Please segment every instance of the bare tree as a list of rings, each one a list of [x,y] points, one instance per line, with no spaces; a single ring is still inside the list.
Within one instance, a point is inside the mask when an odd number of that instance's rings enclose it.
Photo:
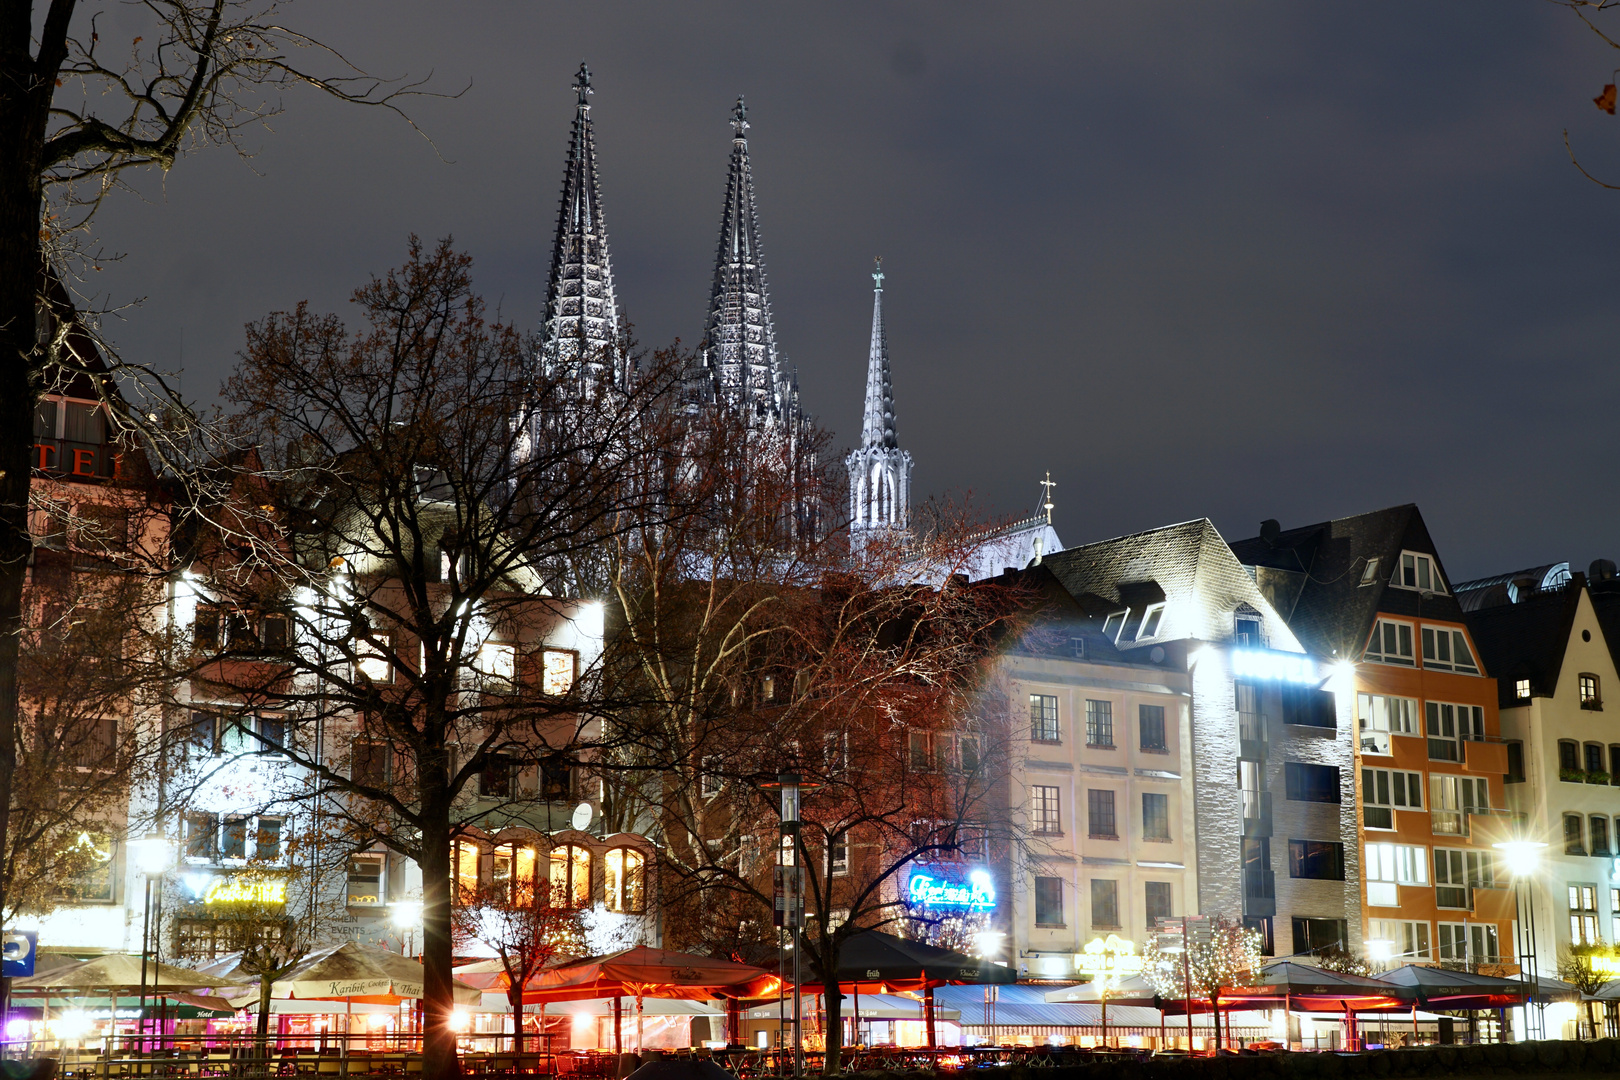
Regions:
[[[1597,1030],[1593,1008],[1593,997],[1607,985],[1611,977],[1605,966],[1594,965],[1594,959],[1613,959],[1617,953],[1614,948],[1597,941],[1571,944],[1561,947],[1557,963],[1557,977],[1573,986],[1582,996],[1585,1014],[1585,1028],[1589,1037],[1597,1038]]]
[[[567,902],[560,890],[532,882],[508,881],[487,883],[461,893],[453,913],[453,931],[459,943],[480,943],[496,952],[508,981],[506,991],[513,1017],[513,1052],[523,1053],[523,991],[530,979],[547,967],[563,959],[585,955],[585,929],[582,909]]]
[[[574,767],[613,738],[614,686],[596,663],[604,631],[601,606],[578,598],[564,571],[635,525],[667,519],[670,505],[648,472],[670,457],[663,403],[679,367],[653,359],[629,387],[598,379],[590,370],[536,371],[533,346],[509,326],[489,322],[469,280],[469,260],[444,243],[429,252],[413,241],[407,264],[355,292],[358,330],[301,308],[254,323],[237,373],[226,387],[236,436],[259,451],[232,464],[234,513],[213,512],[194,549],[199,609],[212,612],[210,626],[242,627],[243,644],[212,630],[191,683],[215,699],[235,699],[244,715],[269,709],[286,718],[279,748],[307,780],[289,796],[357,850],[377,845],[415,861],[422,868],[427,1074],[448,1075],[456,1066],[451,1024],[451,843],[464,834],[520,826],[542,833],[562,826],[531,781],[541,770]],[[277,623],[274,643],[252,628]]]
[[[171,449],[183,449],[190,436],[166,427],[165,418],[187,412],[157,374],[75,344],[89,328],[68,314],[64,257],[79,249],[93,211],[122,175],[147,166],[167,170],[188,152],[206,145],[234,145],[245,128],[279,112],[279,94],[301,84],[346,101],[398,111],[401,96],[416,92],[417,85],[377,80],[347,64],[340,55],[277,21],[277,3],[236,0],[146,0],[133,4],[63,0],[16,1],[0,7],[0,429],[14,434],[0,446],[0,851],[14,847],[12,808],[27,765],[19,658],[31,629],[24,622],[30,543],[28,513],[35,450],[22,434],[33,429],[36,402],[47,392],[87,378],[89,393],[109,407],[111,421],[125,431],[143,430]],[[297,54],[330,63],[330,73],[314,73],[293,60]],[[0,912],[19,908],[6,891],[14,882],[0,878]],[[133,34],[108,37],[114,25],[128,27],[133,19],[141,25]],[[57,213],[47,213],[47,195],[54,193]]]
[[[1244,927],[1240,921],[1221,915],[1210,916],[1207,928],[1183,943],[1185,951],[1167,952],[1158,936],[1150,939],[1144,950],[1145,973],[1158,992],[1168,998],[1201,998],[1209,1002],[1213,1014],[1216,1046],[1222,1045],[1219,997],[1225,989],[1252,985],[1258,978],[1261,967],[1261,942],[1258,932]]]

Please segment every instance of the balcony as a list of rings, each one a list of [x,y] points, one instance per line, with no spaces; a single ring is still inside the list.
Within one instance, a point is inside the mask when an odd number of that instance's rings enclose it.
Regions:
[[[1271,793],[1263,791],[1241,790],[1243,837],[1268,837],[1272,835],[1272,810]]]
[[[1270,870],[1244,870],[1243,875],[1243,913],[1248,916],[1260,916],[1275,915],[1276,910],[1275,895],[1275,873]]]
[[[1437,885],[1435,890],[1436,896],[1436,907],[1454,910],[1473,910],[1473,890],[1467,886],[1447,885]]]
[[[1480,741],[1470,740],[1463,743],[1465,771],[1476,774],[1495,775],[1507,775],[1507,748],[1505,743],[1500,741]]]
[[[1239,757],[1251,760],[1261,760],[1267,756],[1268,744],[1267,732],[1268,722],[1267,714],[1251,712],[1239,712]]]

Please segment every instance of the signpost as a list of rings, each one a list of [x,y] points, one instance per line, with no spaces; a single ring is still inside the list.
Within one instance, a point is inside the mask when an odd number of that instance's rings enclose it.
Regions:
[[[9,931],[4,934],[3,950],[0,954],[0,977],[27,977],[35,974],[35,959],[37,951],[38,932],[31,931]]]

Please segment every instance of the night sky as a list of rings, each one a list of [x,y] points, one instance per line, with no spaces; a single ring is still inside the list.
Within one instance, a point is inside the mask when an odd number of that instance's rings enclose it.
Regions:
[[[590,63],[604,207],[621,301],[645,345],[702,333],[730,147],[729,106],[743,93],[778,337],[811,409],[843,448],[858,436],[870,316],[871,257],[884,256],[898,426],[921,492],[966,491],[1000,514],[1032,512],[1046,470],[1055,477],[1058,532],[1071,545],[1205,515],[1234,540],[1275,516],[1285,528],[1416,500],[1455,580],[1563,559],[1620,558],[1615,472],[1620,197],[1581,178],[1563,149],[1564,128],[1591,169],[1620,182],[1620,123],[1591,104],[1618,58],[1563,8],[1536,0],[1490,4],[765,4],[343,2],[291,4],[283,17],[378,73],[434,74],[432,87],[464,95],[411,106],[444,159],[396,117],[294,92],[272,130],[248,133],[251,162],[211,149],[115,198],[99,219],[99,242],[124,256],[95,278],[111,301],[146,300],[107,329],[128,358],[183,371],[186,394],[211,401],[242,343],[242,324],[303,299],[346,315],[352,288],[403,259],[408,234],[453,238],[474,257],[477,285],[509,319],[533,328],[543,299],[578,62]]]

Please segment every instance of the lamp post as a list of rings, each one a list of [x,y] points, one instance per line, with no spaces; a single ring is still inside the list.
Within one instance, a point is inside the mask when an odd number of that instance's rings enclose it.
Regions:
[[[146,1029],[146,1015],[148,959],[151,944],[152,922],[152,885],[154,877],[161,877],[171,862],[171,845],[160,831],[153,831],[131,846],[136,847],[136,862],[145,879],[144,890],[140,990],[140,1010],[137,1031],[144,1036]],[[116,1034],[116,999],[110,1021],[110,1029]]]
[[[801,978],[803,896],[799,838],[801,777],[797,772],[783,771],[767,787],[780,788],[780,828],[782,841],[778,846],[778,884],[776,890],[776,915],[778,924],[791,929],[793,946],[793,1004],[792,1021],[794,1064],[794,1077],[803,1077]],[[791,864],[783,861],[784,853],[792,856]]]
[[[1519,839],[1496,843],[1492,846],[1501,852],[1514,883],[1515,915],[1517,926],[1516,941],[1521,977],[1526,986],[1526,996],[1523,1010],[1525,1035],[1529,1037],[1532,1031],[1531,1006],[1539,977],[1534,918],[1534,877],[1539,867],[1542,852],[1548,845],[1542,842]],[[1534,1029],[1544,1038],[1544,1024],[1539,1016]],[[1520,884],[1526,887],[1528,897],[1521,906]]]

